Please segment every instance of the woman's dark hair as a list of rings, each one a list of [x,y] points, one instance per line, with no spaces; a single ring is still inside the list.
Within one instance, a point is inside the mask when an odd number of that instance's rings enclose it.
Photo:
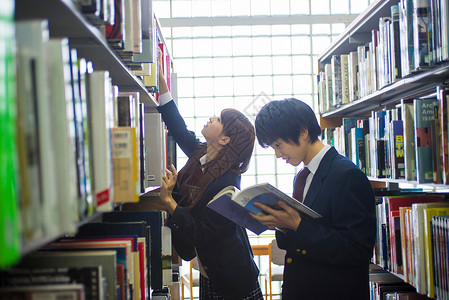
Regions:
[[[299,145],[299,135],[307,128],[311,143],[315,142],[321,134],[321,130],[314,112],[309,105],[295,98],[288,98],[288,99],[272,101],[263,106],[256,117],[255,123],[257,139],[260,145],[265,148],[269,146],[277,140],[279,139]]]
[[[244,173],[248,168],[255,142],[255,129],[247,117],[236,109],[224,109],[221,113],[221,121],[223,125],[223,134],[229,137],[230,140],[212,161],[208,162],[200,180],[195,174],[201,166],[199,160],[206,152],[206,144],[200,144],[198,150],[190,157],[186,164],[179,173],[178,182],[179,192],[183,201],[182,206],[192,207],[200,198],[202,194],[211,182],[220,176],[229,171],[239,174]]]

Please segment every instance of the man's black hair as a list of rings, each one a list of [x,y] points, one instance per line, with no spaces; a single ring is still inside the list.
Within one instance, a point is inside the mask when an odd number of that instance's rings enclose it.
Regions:
[[[311,143],[315,142],[321,134],[321,130],[314,112],[309,105],[300,100],[293,98],[288,98],[288,99],[272,101],[263,106],[257,115],[255,122],[256,134],[259,144],[264,148],[266,148],[279,139],[299,145],[299,135],[307,128]]]

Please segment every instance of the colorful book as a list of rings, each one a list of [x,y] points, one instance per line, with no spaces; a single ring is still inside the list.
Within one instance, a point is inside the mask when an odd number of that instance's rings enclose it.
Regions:
[[[425,243],[426,232],[425,231],[425,225],[424,210],[432,208],[439,208],[446,207],[449,211],[449,202],[437,202],[433,203],[417,203],[412,205],[413,222],[414,232],[414,237],[413,235],[414,242],[413,255],[414,267],[416,271],[416,275],[414,279],[414,285],[418,293],[423,294],[429,293],[426,283],[427,278],[427,272],[428,268],[426,265],[426,257],[425,253],[426,249],[425,247],[429,247],[430,245]]]
[[[113,182],[111,140],[111,130],[113,126],[113,119],[112,86],[111,79],[108,71],[95,71],[88,74],[87,80],[88,86],[88,113],[91,151],[92,183],[92,188],[96,211],[109,211],[112,209],[113,197]]]
[[[434,106],[439,104],[437,99],[428,98],[426,99],[414,99],[413,105],[414,109],[415,149],[417,172],[417,181],[420,183],[433,183],[433,163],[432,152],[434,146],[432,140],[432,123],[434,119]]]
[[[21,268],[51,268],[90,267],[101,266],[106,285],[105,299],[118,300],[116,292],[117,281],[116,278],[116,251],[110,250],[102,250],[94,251],[86,250],[84,251],[48,251],[33,253],[23,258],[18,266]]]
[[[14,1],[8,0],[2,7],[2,12],[0,12],[0,26],[2,26],[2,33],[0,37],[0,42],[2,45],[2,50],[0,54],[0,68],[2,72],[0,76],[0,119],[0,131],[2,135],[2,141],[0,144],[0,157],[1,161],[0,174],[1,174],[0,195],[2,195],[2,206],[0,212],[0,227],[3,232],[0,236],[0,269],[8,267],[15,263],[19,260],[21,243],[20,236],[20,217],[18,209],[18,192],[17,173],[16,115],[16,76],[15,69],[16,59],[15,55],[14,22]]]
[[[435,268],[440,266],[435,263],[434,250],[437,251],[433,245],[434,238],[432,231],[432,219],[434,216],[445,215],[449,215],[449,208],[445,205],[444,207],[434,208],[425,208],[423,213],[424,219],[423,221],[424,225],[424,249],[425,253],[426,281],[427,295],[431,298],[435,298]]]
[[[399,209],[399,207],[410,206],[414,203],[443,202],[444,197],[443,195],[420,195],[416,196],[385,196],[388,207],[388,217],[390,246],[392,265],[392,271],[396,273],[402,274],[403,261],[401,256],[402,252],[400,242],[401,241],[400,236]]]
[[[68,39],[56,39],[52,38],[46,45],[45,49],[46,59],[46,66],[48,74],[48,86],[50,106],[51,122],[52,128],[51,133],[54,152],[55,173],[57,174],[55,183],[58,202],[57,206],[61,233],[74,234],[76,230],[75,223],[79,220],[78,215],[78,200],[76,161],[75,155],[76,151],[75,128],[73,104],[73,94],[71,80],[70,51]]]
[[[392,166],[394,171],[392,173],[392,178],[397,179],[405,179],[405,173],[404,150],[403,124],[402,120],[393,120],[391,123],[392,142],[393,146],[392,153]]]
[[[52,110],[50,96],[50,91],[47,78],[48,74],[46,62],[46,45],[49,40],[49,36],[48,21],[35,19],[37,20],[16,21],[16,35],[18,47],[30,54],[30,58],[33,62],[32,67],[36,76],[33,78],[34,82],[37,111],[39,147],[39,158],[41,166],[40,172],[42,195],[42,210],[36,213],[42,213],[42,219],[44,235],[48,237],[55,237],[61,233],[60,229],[59,210],[59,200],[57,196],[57,188],[56,184],[57,180],[55,156],[56,156],[53,139],[53,127],[52,118],[49,118],[49,114]]]
[[[114,196],[114,202],[139,202],[140,188],[138,162],[137,136],[135,127],[117,127],[112,129],[112,148]]]
[[[414,120],[415,116],[413,106],[413,100],[405,99],[401,99],[401,109],[403,125],[404,143],[404,152],[405,174],[405,179],[409,181],[416,181],[416,162],[415,141],[415,137]]]

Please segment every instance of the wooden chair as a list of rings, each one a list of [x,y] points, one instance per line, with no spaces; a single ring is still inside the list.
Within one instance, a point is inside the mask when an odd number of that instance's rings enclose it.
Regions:
[[[268,269],[260,273],[265,277],[265,296],[267,300],[268,300],[267,290],[267,283],[268,281],[269,288],[270,300],[272,300],[272,281],[283,281],[283,267],[285,255],[286,251],[278,248],[277,244],[276,239],[273,239],[272,242],[267,245],[253,245],[252,247],[254,255],[268,255],[269,259]]]
[[[255,256],[268,255],[269,259],[269,262],[271,262],[271,255],[272,257],[271,250],[271,242],[270,244],[264,245],[252,245],[252,249],[253,253]],[[269,263],[269,269],[268,274],[262,273],[260,274],[265,277],[265,298],[268,300],[267,287],[267,281],[269,281],[270,283],[270,295],[271,297],[271,275],[270,277],[271,271],[271,263]]]
[[[193,300],[193,288],[195,287],[199,287],[200,276],[199,267],[198,261],[196,257],[190,261],[189,264],[189,272],[182,275],[181,278],[181,294],[182,300],[186,299],[185,298],[185,291],[184,287],[188,288],[190,292],[190,299]]]
[[[270,244],[271,246],[271,258],[269,266],[270,278],[269,282],[270,284],[270,300],[272,300],[272,282],[275,281],[283,281],[283,277],[284,265],[286,251],[279,248],[275,239],[274,238]]]

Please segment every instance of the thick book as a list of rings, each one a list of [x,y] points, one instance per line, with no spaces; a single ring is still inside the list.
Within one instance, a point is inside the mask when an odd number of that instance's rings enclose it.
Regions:
[[[414,284],[413,284],[416,288],[418,293],[423,294],[430,293],[426,286],[427,274],[427,269],[425,255],[426,247],[430,247],[430,244],[425,245],[426,235],[424,228],[425,219],[424,218],[424,212],[426,209],[437,208],[437,207],[448,212],[449,210],[449,202],[435,202],[431,203],[416,203],[412,205],[412,215],[414,232],[413,239],[413,262],[415,266],[416,274]],[[427,236],[431,235],[428,232]],[[426,238],[430,240],[430,237]]]
[[[112,157],[113,167],[114,203],[133,202],[138,202],[141,188],[139,180],[138,159],[136,131],[136,127],[117,127],[112,129]]]
[[[116,278],[116,251],[110,250],[96,250],[94,251],[86,250],[84,251],[51,251],[37,252],[23,258],[18,266],[21,268],[67,268],[74,267],[78,268],[85,267],[101,266],[106,283],[106,299],[118,300],[116,292],[117,281]]]
[[[434,119],[434,110],[438,103],[438,99],[427,98],[429,99],[414,99],[414,111],[415,117],[414,121],[415,137],[415,146],[417,173],[417,177],[418,183],[433,183],[433,159],[432,155],[434,144],[432,140],[432,123]]]
[[[53,299],[76,300],[84,300],[85,296],[84,285],[80,284],[50,284],[48,285],[41,285],[25,286],[27,287],[20,286],[4,288],[0,288],[0,300],[13,299]]]
[[[112,110],[113,104],[113,95],[112,82],[108,71],[94,71],[87,76],[88,113],[91,151],[90,161],[92,170],[92,187],[94,200],[96,211],[108,211],[112,210],[113,196],[113,183],[111,137],[111,129],[113,126],[114,115]]]
[[[103,300],[105,297],[102,282],[102,268],[101,264],[96,266],[74,267],[53,267],[31,268],[13,268],[0,272],[0,284],[1,288],[15,287],[19,289],[31,286],[66,285],[64,284],[82,284],[84,287],[86,300]]]
[[[269,228],[250,216],[249,212],[259,215],[267,214],[259,208],[253,205],[255,201],[279,210],[278,201],[283,201],[290,206],[294,208],[302,214],[300,215],[318,219],[322,216],[316,212],[297,200],[287,195],[268,183],[261,183],[249,187],[241,191],[233,186],[226,187],[217,194],[207,205],[211,209],[222,215],[241,226],[246,228],[258,235]]]
[[[433,224],[431,219],[435,216],[448,215],[449,213],[449,207],[447,207],[447,202],[441,203],[440,207],[425,208],[423,212],[424,238],[424,244],[425,264],[426,274],[425,272],[426,279],[425,279],[427,291],[427,296],[431,298],[435,298],[435,276],[436,268],[440,268],[438,264],[436,264],[436,259],[434,254],[436,250],[433,244],[436,238],[432,231]]]
[[[0,125],[2,137],[2,142],[0,146],[0,155],[2,162],[0,168],[1,179],[0,192],[2,196],[2,205],[0,213],[0,228],[3,228],[3,232],[0,236],[0,269],[11,265],[15,263],[19,260],[21,247],[20,232],[20,217],[18,209],[19,195],[18,191],[22,188],[16,179],[17,162],[16,123],[16,84],[15,61],[15,26],[13,18],[14,14],[14,2],[8,1],[4,1],[0,15],[0,24],[2,27],[2,34],[0,38],[2,49],[0,56],[0,67],[2,71],[0,78],[1,91],[0,96]]]

